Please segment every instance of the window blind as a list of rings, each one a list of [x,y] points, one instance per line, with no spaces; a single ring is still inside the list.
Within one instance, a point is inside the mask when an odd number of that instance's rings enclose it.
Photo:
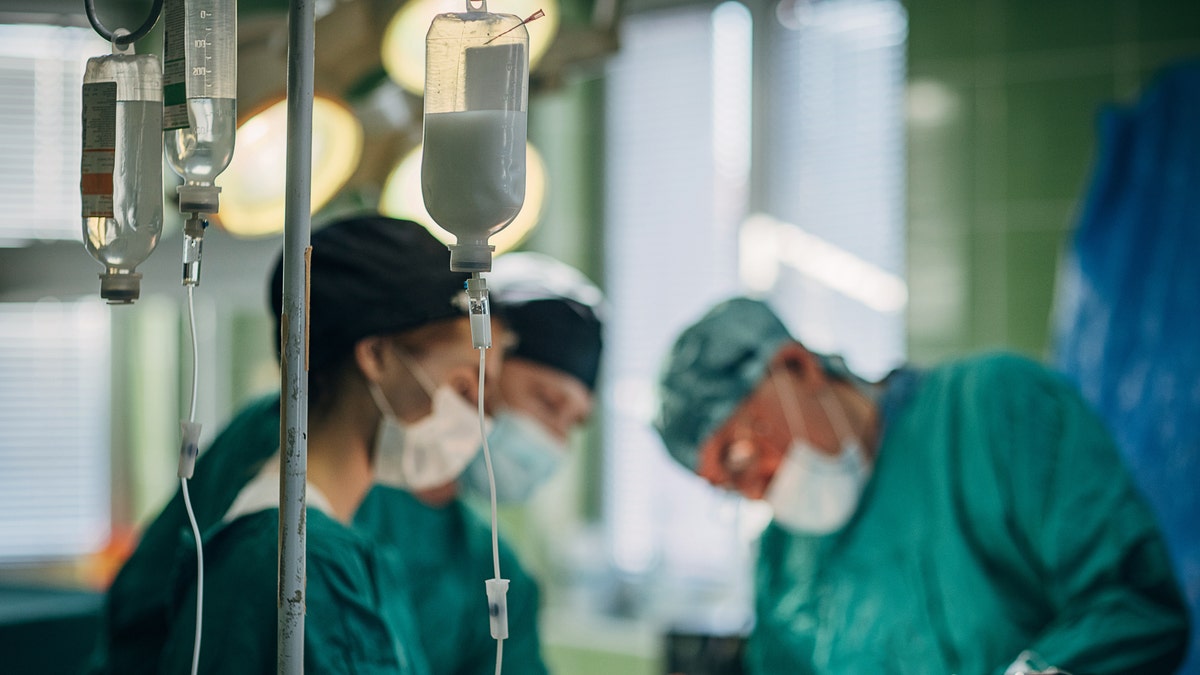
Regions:
[[[106,306],[96,302],[45,302],[33,303],[0,303],[0,556],[0,561],[40,560],[79,555],[94,551],[107,540],[110,526],[109,413],[109,318]]]
[[[111,46],[89,29],[32,25],[0,25],[0,146],[6,150],[0,154],[0,202],[6,206],[0,212],[0,246],[20,245],[35,240],[76,239],[81,238],[81,215],[79,191],[81,133],[81,87],[86,58],[110,53]]]

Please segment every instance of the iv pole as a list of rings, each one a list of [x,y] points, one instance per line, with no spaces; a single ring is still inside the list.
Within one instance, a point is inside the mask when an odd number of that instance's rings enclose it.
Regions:
[[[311,224],[311,171],[312,113],[314,90],[315,0],[290,0],[287,90],[287,156],[284,243],[281,372],[281,461],[279,515],[277,672],[281,675],[303,674],[305,611],[306,545],[306,494],[308,413],[308,305],[307,290],[308,286]]]

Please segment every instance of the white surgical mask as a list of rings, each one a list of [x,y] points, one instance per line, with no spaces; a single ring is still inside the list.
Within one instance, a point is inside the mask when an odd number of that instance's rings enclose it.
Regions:
[[[865,485],[872,469],[866,460],[861,443],[851,433],[843,411],[830,405],[826,398],[832,396],[827,392],[818,396],[840,440],[839,452],[835,457],[822,453],[807,441],[798,405],[790,389],[777,383],[782,398],[785,412],[793,438],[786,455],[767,488],[764,499],[772,507],[775,521],[786,529],[798,533],[825,535],[843,528],[857,509]]]
[[[492,428],[487,437],[496,487],[497,502],[509,504],[524,502],[539,487],[554,474],[566,456],[567,446],[546,431],[542,424],[530,416],[516,411],[502,411],[495,416]],[[480,451],[463,473],[462,480],[465,487],[483,497],[489,497],[490,488],[484,456]]]
[[[375,443],[375,479],[378,483],[407,490],[427,490],[445,485],[457,479],[479,450],[481,433],[477,410],[469,404],[448,385],[435,388],[411,358],[404,358],[406,362],[432,401],[432,413],[412,424],[404,425],[398,420],[377,384],[369,382],[369,389],[381,415]]]
[[[859,443],[844,444],[838,456],[831,457],[818,451],[805,441],[796,438],[792,443],[783,462],[777,470],[763,498],[772,507],[775,521],[789,531],[818,535],[828,534],[843,528],[857,508],[869,471]]]

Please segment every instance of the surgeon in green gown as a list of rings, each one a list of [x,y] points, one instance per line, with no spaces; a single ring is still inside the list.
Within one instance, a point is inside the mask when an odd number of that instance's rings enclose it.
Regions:
[[[498,503],[513,505],[524,503],[553,475],[567,455],[569,436],[585,422],[591,413],[601,354],[601,295],[579,271],[544,255],[523,252],[498,255],[487,278],[499,329],[510,335],[500,376],[489,390],[492,425],[488,435]],[[490,490],[483,454],[478,452],[457,480],[426,490],[379,485],[370,492],[355,517],[355,526],[378,541],[400,544],[404,561],[415,580],[412,592],[421,642],[434,673],[452,675],[492,675],[495,671],[496,645],[490,633],[483,581],[493,576],[491,526],[462,500],[469,495],[489,502]],[[539,589],[505,542],[501,530],[499,544],[501,575],[511,581],[508,593],[509,638],[503,643],[503,672],[525,675],[546,674],[538,632]]]
[[[477,417],[467,399],[473,396],[479,362],[460,297],[466,275],[449,273],[447,249],[418,224],[368,214],[337,221],[313,233],[309,298],[309,381],[305,670],[317,673],[433,673],[420,644],[410,591],[415,583],[397,546],[381,544],[350,524],[383,467],[395,463],[403,438],[396,427],[446,426],[446,419],[475,421],[473,444],[478,444]],[[204,542],[205,587],[200,673],[275,673],[276,647],[279,448],[278,399],[257,402],[231,423],[197,465],[190,491]],[[194,643],[196,579],[195,548],[178,494],[146,531],[138,548],[117,576],[106,600],[102,640],[93,662],[93,672],[120,673],[188,672]],[[474,457],[474,447],[456,457],[439,457],[435,446],[426,443],[422,450],[429,465],[455,475]],[[282,266],[276,262],[270,293],[277,323],[281,312]]]
[[[520,502],[551,474],[566,448],[567,435],[590,414],[600,352],[599,292],[576,271],[536,254],[511,254],[498,258],[489,279],[494,306],[505,315],[505,325],[519,335],[529,335],[511,348],[496,392],[487,395],[505,401],[505,408],[494,419],[491,448],[501,502]],[[408,578],[404,600],[412,603],[416,634],[433,674],[489,674],[495,671],[495,641],[491,638],[482,582],[493,573],[490,527],[458,499],[456,484],[414,493],[386,485],[375,485],[355,515],[355,529],[374,540],[390,543],[389,571],[401,570]],[[274,453],[279,439],[279,398],[272,394],[245,406],[201,457],[191,491],[201,526],[219,519],[244,485]],[[154,574],[188,526],[179,494],[145,532],[141,544],[111,589],[107,617],[112,653],[135,654],[142,649],[140,636],[151,635],[164,601]],[[538,588],[501,538],[499,551],[502,576],[511,579],[508,602],[510,636],[504,647],[504,672],[544,674],[537,631]],[[466,489],[486,498],[487,485],[481,456],[475,456],[463,482]],[[204,481],[210,475],[226,476],[226,481]]]
[[[813,353],[794,340],[767,304],[742,297],[720,303],[680,335],[670,351],[660,382],[661,405],[656,425],[671,455],[710,483],[768,503],[775,515],[762,537],[756,572],[756,624],[746,650],[750,673],[858,675],[887,673],[993,675],[1060,670],[1076,674],[1173,673],[1186,651],[1188,616],[1161,534],[1102,423],[1063,378],[1024,358],[1001,353],[967,358],[926,370],[902,368],[875,384],[854,376],[841,360]]]

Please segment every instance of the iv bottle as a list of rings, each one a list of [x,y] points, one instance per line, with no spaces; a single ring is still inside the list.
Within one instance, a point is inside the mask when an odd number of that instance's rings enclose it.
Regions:
[[[164,119],[166,158],[170,166],[185,182],[178,189],[181,212],[218,213],[220,190],[213,181],[228,165],[233,155],[236,126],[236,0],[166,0],[164,7]]]
[[[422,167],[422,191],[426,209],[439,226],[456,236],[456,244],[450,246],[452,271],[490,272],[492,248],[487,239],[508,225],[519,212],[524,202],[528,91],[528,31],[519,16],[488,13],[486,0],[466,0],[466,12],[437,14],[427,34]]]
[[[83,86],[83,148],[81,166],[81,184],[83,240],[87,251],[106,268],[101,275],[101,296],[111,304],[130,304],[139,297],[141,274],[134,269],[148,257],[157,245],[163,226],[162,147],[162,79],[160,62],[155,54],[134,54],[133,46],[119,47],[114,41],[112,54],[89,59],[86,65]]]

